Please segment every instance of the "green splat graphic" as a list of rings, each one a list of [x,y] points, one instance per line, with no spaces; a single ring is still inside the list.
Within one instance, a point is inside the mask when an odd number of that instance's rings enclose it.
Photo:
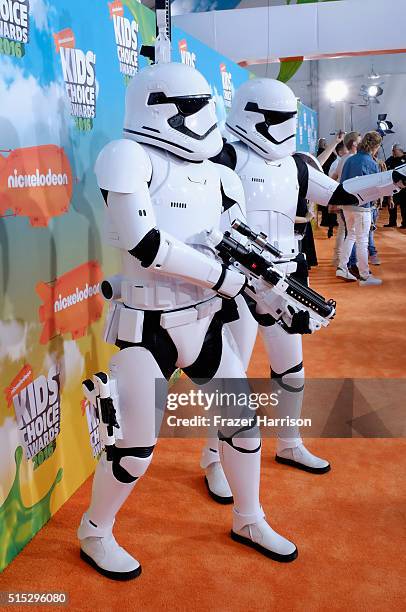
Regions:
[[[137,0],[123,0],[123,4],[128,7],[133,16],[139,24],[139,29],[142,38],[143,44],[149,45],[154,43],[156,30],[155,19],[155,13],[145,7]]]
[[[62,468],[59,469],[52,485],[47,494],[39,501],[31,507],[25,507],[22,501],[20,483],[20,470],[23,454],[23,450],[20,445],[15,452],[16,473],[14,481],[9,493],[3,504],[0,508],[0,572],[9,564],[16,555],[20,552],[51,517],[50,505],[50,501],[52,493],[57,484],[61,481],[63,472]]]
[[[172,375],[169,380],[169,385],[168,383],[169,388],[174,385],[181,376],[182,374],[182,370],[179,368],[175,370],[175,371]]]
[[[276,79],[282,82],[286,83],[292,78],[303,64],[303,60],[293,60],[285,61],[281,62],[280,67],[279,73]]]

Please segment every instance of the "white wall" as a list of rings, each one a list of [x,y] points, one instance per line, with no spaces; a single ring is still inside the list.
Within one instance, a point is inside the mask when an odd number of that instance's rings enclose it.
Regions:
[[[327,137],[335,130],[335,108],[330,105],[325,94],[326,84],[331,80],[340,79],[346,81],[350,88],[348,100],[363,105],[363,99],[358,95],[361,85],[373,83],[368,77],[372,67],[381,78],[375,81],[383,86],[384,92],[379,98],[380,104],[372,103],[368,108],[361,108],[353,105],[353,123],[354,129],[363,132],[376,128],[377,117],[378,113],[388,113],[388,119],[393,122],[396,134],[386,136],[384,140],[385,151],[389,154],[392,143],[399,142],[406,147],[406,54],[385,55],[357,57],[323,60],[318,61],[318,74],[319,94],[318,98],[320,129],[320,135]],[[317,107],[313,93],[315,89],[311,81],[311,75],[310,62],[305,62],[289,84],[297,95],[307,105]],[[279,69],[279,64],[270,64],[253,66],[249,68],[259,76],[267,75],[272,78],[277,76]],[[350,110],[347,104],[347,131],[350,131]]]
[[[238,9],[213,11],[174,16],[174,23],[187,32],[237,63],[244,62],[249,64],[275,60],[279,58],[303,56],[308,58],[331,57],[346,53],[360,53],[405,50],[404,24],[406,20],[406,2],[402,0],[341,0],[334,2],[317,2]]]

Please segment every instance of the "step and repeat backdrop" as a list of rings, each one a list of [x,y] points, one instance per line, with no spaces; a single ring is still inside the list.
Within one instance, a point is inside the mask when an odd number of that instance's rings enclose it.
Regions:
[[[136,71],[148,63],[139,53],[142,44],[152,44],[155,34],[155,14],[135,0],[84,2],[77,0],[0,0],[0,364],[1,380],[0,401],[0,572],[4,569],[35,534],[92,472],[101,449],[96,424],[92,419],[81,390],[82,379],[107,366],[112,350],[102,342],[103,304],[99,286],[103,276],[115,273],[118,266],[117,253],[104,246],[100,237],[104,203],[96,184],[93,168],[98,152],[108,141],[121,136],[126,86]],[[234,92],[251,74],[181,31],[173,29],[173,60],[196,66],[210,82],[217,105],[220,125],[224,122]]]

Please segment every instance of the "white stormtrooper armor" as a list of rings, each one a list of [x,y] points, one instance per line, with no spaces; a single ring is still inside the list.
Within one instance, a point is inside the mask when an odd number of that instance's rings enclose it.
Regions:
[[[385,195],[392,195],[405,185],[406,167],[400,167],[399,173],[389,172],[352,179],[341,185],[321,172],[317,161],[305,154],[295,154],[297,101],[291,89],[279,81],[263,78],[250,80],[242,85],[235,94],[226,125],[231,135],[239,137],[239,142],[225,143],[222,152],[213,160],[236,171],[244,187],[248,224],[254,231],[266,233],[269,242],[283,252],[282,260],[273,260],[287,272],[294,272],[307,283],[305,261],[300,259],[294,225],[299,203],[306,209],[306,199],[325,205],[337,203],[357,205]],[[271,376],[282,389],[279,409],[283,416],[300,417],[303,394],[304,376],[301,335],[295,334],[289,335],[277,325],[260,325],[259,329],[271,364]],[[324,473],[330,470],[330,463],[311,454],[304,446],[298,430],[281,431],[278,436],[276,460],[313,473]],[[254,307],[255,320],[242,296],[237,296],[240,319],[228,325],[238,345],[242,361],[247,369],[254,345],[259,322],[258,309]],[[216,438],[211,438],[203,451],[201,465],[206,471],[206,482],[213,498],[222,503],[232,503],[232,495],[219,465]]]
[[[124,138],[110,143],[100,153],[94,170],[106,204],[106,240],[122,252],[122,273],[102,283],[102,292],[112,304],[106,322],[105,339],[122,349],[111,359],[110,374],[118,394],[121,418],[121,435],[99,463],[95,474],[91,503],[78,530],[82,558],[102,574],[121,581],[139,576],[141,565],[114,541],[112,530],[116,514],[151,461],[157,435],[155,417],[155,381],[169,379],[176,367],[182,367],[191,378],[245,378],[245,370],[233,346],[230,332],[222,329],[232,300],[247,284],[244,275],[223,265],[205,240],[209,229],[219,229],[222,209],[244,212],[243,190],[237,175],[229,169],[215,165],[207,159],[220,151],[222,144],[208,84],[196,70],[182,64],[159,64],[146,68],[132,78],[127,90]],[[250,431],[223,432],[219,447],[222,465],[234,499],[232,538],[276,560],[291,561],[298,555],[295,545],[273,531],[266,521],[259,500],[260,443],[259,434],[254,425]]]
[[[255,231],[263,231],[267,236],[270,243],[282,252],[282,259],[293,259],[299,253],[298,242],[295,236],[294,228],[299,188],[296,165],[292,156],[273,162],[266,160],[241,142],[232,143],[233,148],[236,152],[237,162],[235,169],[243,184],[245,196],[247,216],[249,217],[248,225]],[[272,257],[273,261],[277,261],[276,257]],[[289,175],[293,180],[288,180]]]

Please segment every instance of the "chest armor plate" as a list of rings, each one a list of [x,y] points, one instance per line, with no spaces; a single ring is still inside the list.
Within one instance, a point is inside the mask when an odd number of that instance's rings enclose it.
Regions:
[[[294,228],[299,192],[299,188],[296,163],[291,156],[278,161],[272,162],[265,160],[244,144],[239,143],[233,145],[237,153],[237,162],[236,171],[242,181],[246,200],[247,218],[247,223],[253,230],[264,232],[268,237],[268,241],[284,253],[284,257],[294,257],[298,252]]]
[[[157,227],[209,256],[214,258],[214,253],[207,248],[204,237],[207,230],[219,227],[221,214],[222,200],[219,175],[215,165],[209,161],[193,163],[182,160],[162,150],[153,147],[145,146],[152,163],[152,175],[149,191],[156,217]],[[142,267],[138,261],[126,251],[122,251],[123,275],[131,283],[124,300],[126,304],[136,308],[169,310],[202,302],[214,296],[214,292],[183,280]]]
[[[222,204],[219,175],[214,164],[209,161],[198,163],[187,162],[156,148],[146,147],[153,166],[152,179],[149,189],[159,228],[192,245],[199,244],[199,239],[195,237],[202,232],[218,226],[220,220]]]

